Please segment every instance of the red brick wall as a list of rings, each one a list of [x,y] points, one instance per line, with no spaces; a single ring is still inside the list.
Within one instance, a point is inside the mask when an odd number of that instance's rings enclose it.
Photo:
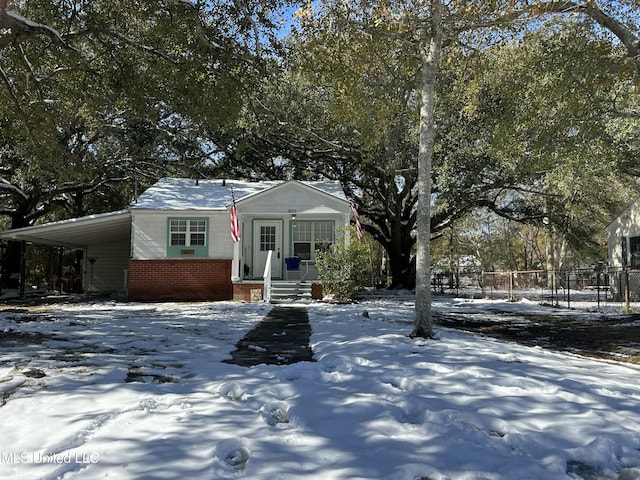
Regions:
[[[228,300],[232,299],[231,266],[231,260],[196,259],[182,260],[169,260],[130,260],[128,272],[128,299],[132,301],[209,301]]]
[[[260,290],[260,298],[262,298],[264,286],[262,282],[258,283],[244,283],[240,284],[240,283],[233,285],[233,300],[242,300],[248,302],[254,301],[251,296],[253,290]]]

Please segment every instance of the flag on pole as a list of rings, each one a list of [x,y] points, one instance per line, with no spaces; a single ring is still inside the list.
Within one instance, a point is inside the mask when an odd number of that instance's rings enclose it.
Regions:
[[[355,204],[351,200],[350,205],[351,209],[354,217],[357,235],[358,239],[361,239],[363,235],[362,227],[360,222],[359,215],[356,208]]]
[[[240,228],[238,219],[237,214],[237,209],[234,203],[231,210],[231,237],[234,243],[240,242]]]
[[[231,187],[231,194],[233,203],[230,214],[231,218],[230,220],[231,234],[232,241],[235,243],[239,242],[241,237],[240,232],[240,227],[237,214],[237,211],[234,194],[233,195],[233,190]]]

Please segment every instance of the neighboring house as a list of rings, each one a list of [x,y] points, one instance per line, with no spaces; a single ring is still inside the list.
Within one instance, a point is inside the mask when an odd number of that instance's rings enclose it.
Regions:
[[[626,300],[635,301],[640,301],[640,201],[636,201],[626,209],[604,229],[608,236],[609,276],[610,287],[613,298],[620,301]]]
[[[84,250],[84,291],[94,293],[126,293],[128,299],[134,301],[163,301],[253,299],[261,298],[264,292],[263,274],[270,271],[270,279],[281,280],[295,277],[296,282],[318,280],[314,266],[315,252],[336,241],[336,232],[348,227],[352,215],[350,206],[339,183],[331,181],[308,182],[294,181],[276,181],[254,182],[230,180],[203,180],[164,178],[148,189],[125,210],[6,231],[0,237],[5,239]],[[235,199],[240,237],[238,242],[232,241],[230,214]],[[270,269],[265,269],[270,250]]]
[[[608,244],[609,266],[612,269],[627,269],[640,270],[640,201],[637,201],[627,208],[605,228],[608,236]]]

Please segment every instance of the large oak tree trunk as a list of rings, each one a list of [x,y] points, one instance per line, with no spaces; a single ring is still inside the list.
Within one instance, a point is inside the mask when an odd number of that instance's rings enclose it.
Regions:
[[[438,65],[442,45],[441,0],[433,0],[431,4],[431,16],[422,51],[423,63],[421,81],[420,142],[418,160],[418,204],[417,227],[415,313],[412,337],[433,338],[430,280],[430,240],[431,218],[431,168],[434,140],[435,84]]]

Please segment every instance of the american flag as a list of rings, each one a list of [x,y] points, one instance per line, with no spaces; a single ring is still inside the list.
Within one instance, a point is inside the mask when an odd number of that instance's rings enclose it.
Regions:
[[[237,214],[237,210],[235,204],[231,207],[231,237],[234,243],[240,242],[240,228],[238,219]]]
[[[355,220],[356,230],[358,239],[361,239],[363,235],[362,227],[360,223],[359,215],[356,208],[355,204],[352,202],[350,202],[350,206]]]

